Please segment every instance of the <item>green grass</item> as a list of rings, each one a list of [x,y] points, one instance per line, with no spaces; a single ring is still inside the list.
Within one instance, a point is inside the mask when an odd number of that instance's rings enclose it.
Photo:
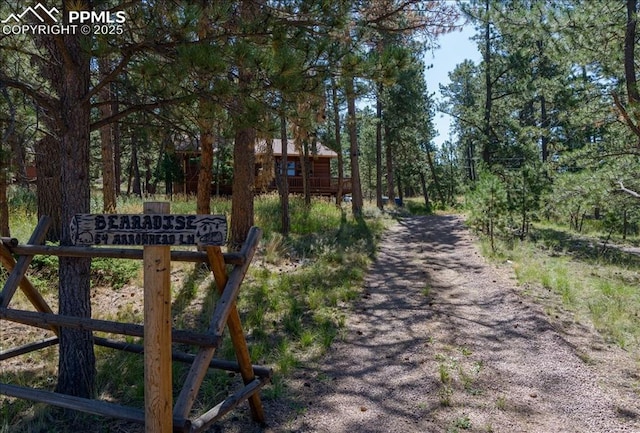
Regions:
[[[584,320],[592,322],[596,329],[611,342],[625,349],[640,350],[640,293],[637,288],[640,284],[640,257],[613,246],[605,250],[598,243],[598,239],[575,235],[557,226],[539,226],[532,234],[529,240],[508,245],[502,244],[493,255],[488,248],[483,248],[483,252],[502,262],[506,260],[512,261],[518,282],[532,294],[536,285],[544,289],[544,293],[535,296],[542,297],[549,297],[563,309],[569,312],[578,320]],[[556,311],[555,306],[548,307],[548,311]]]
[[[354,219],[346,209],[340,209],[325,200],[314,200],[307,208],[300,198],[291,197],[291,234],[285,238],[278,233],[280,225],[278,196],[257,196],[255,204],[255,221],[264,231],[263,239],[245,280],[237,302],[252,362],[273,367],[275,373],[272,383],[262,391],[264,398],[279,398],[287,395],[287,377],[304,363],[322,356],[343,330],[349,305],[358,295],[365,272],[375,254],[376,246],[387,222],[379,211],[367,208],[363,219]],[[140,407],[143,400],[143,359],[141,355],[97,347],[98,395],[103,398]],[[209,274],[196,266],[178,265],[185,276],[181,285],[172,287],[174,324],[195,324],[197,329],[206,329],[217,298],[217,289]],[[94,259],[91,282],[110,286],[115,290],[139,276],[141,264],[135,260]],[[197,408],[211,407],[239,385],[241,379],[220,371],[210,370],[195,404]],[[2,420],[11,420],[0,426],[0,432],[30,431],[49,416],[50,408],[38,406],[43,413],[31,423],[17,421],[34,407],[33,403],[13,399],[11,404],[2,404]],[[55,297],[57,280],[57,259],[38,255],[28,277],[38,280],[36,286]],[[56,356],[43,371],[27,375],[4,370],[0,375],[0,381],[55,385]],[[20,210],[12,212],[11,231],[24,244],[36,224],[35,215]],[[142,213],[142,200],[119,197],[118,213]],[[195,213],[195,201],[177,196],[171,203],[172,213]],[[178,392],[188,371],[187,365],[173,363],[174,392]],[[119,311],[115,320],[141,322],[141,311],[125,307]],[[227,336],[216,356],[233,360],[234,354],[230,340]],[[212,208],[215,213],[231,214],[229,200],[212,200]],[[92,418],[90,431],[108,431],[110,419]],[[94,197],[91,212],[100,212],[100,200]],[[139,339],[127,338],[128,342],[140,344]],[[40,351],[32,356],[42,356]]]

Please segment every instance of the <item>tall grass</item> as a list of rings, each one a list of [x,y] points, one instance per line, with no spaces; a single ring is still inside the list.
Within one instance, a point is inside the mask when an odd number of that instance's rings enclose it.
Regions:
[[[511,260],[519,283],[528,289],[530,293],[535,294],[533,288],[540,287],[545,291],[536,296],[552,297],[565,310],[569,312],[578,320],[591,322],[600,333],[611,342],[623,348],[631,350],[640,350],[640,293],[637,288],[640,284],[640,258],[631,253],[618,250],[608,254],[599,254],[597,246],[587,248],[588,242],[571,240],[571,235],[565,231],[555,227],[553,236],[542,236],[540,231],[534,232],[532,240],[514,243],[507,248],[504,243],[493,257],[502,260]]]

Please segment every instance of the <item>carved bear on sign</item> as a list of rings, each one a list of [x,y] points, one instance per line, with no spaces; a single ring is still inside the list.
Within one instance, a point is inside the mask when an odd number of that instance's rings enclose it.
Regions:
[[[196,231],[196,243],[204,245],[222,245],[224,242],[224,235],[226,231],[226,220],[220,217],[212,216],[213,217],[202,218],[198,223],[198,227]]]

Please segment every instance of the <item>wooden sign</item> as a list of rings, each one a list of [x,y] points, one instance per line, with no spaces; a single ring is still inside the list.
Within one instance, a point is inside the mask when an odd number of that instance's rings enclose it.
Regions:
[[[224,215],[188,215],[154,214],[135,215],[123,214],[78,214],[71,220],[71,238],[73,243],[80,246],[97,245],[138,245],[142,246],[157,245],[210,245],[219,246],[224,245],[227,235],[227,223]]]

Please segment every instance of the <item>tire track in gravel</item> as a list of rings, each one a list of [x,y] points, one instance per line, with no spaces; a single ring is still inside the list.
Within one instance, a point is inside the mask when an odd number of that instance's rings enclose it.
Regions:
[[[335,343],[326,357],[300,374],[296,412],[290,412],[283,406],[266,402],[271,421],[265,432],[350,432],[521,432],[543,433],[578,432],[640,432],[640,404],[631,392],[603,386],[602,374],[608,367],[597,368],[582,361],[567,333],[560,332],[531,299],[520,294],[510,273],[487,264],[478,252],[460,216],[409,217],[390,228],[384,236],[377,258],[365,280],[364,292],[347,321],[345,338]],[[578,335],[593,332],[586,327],[577,327]]]

